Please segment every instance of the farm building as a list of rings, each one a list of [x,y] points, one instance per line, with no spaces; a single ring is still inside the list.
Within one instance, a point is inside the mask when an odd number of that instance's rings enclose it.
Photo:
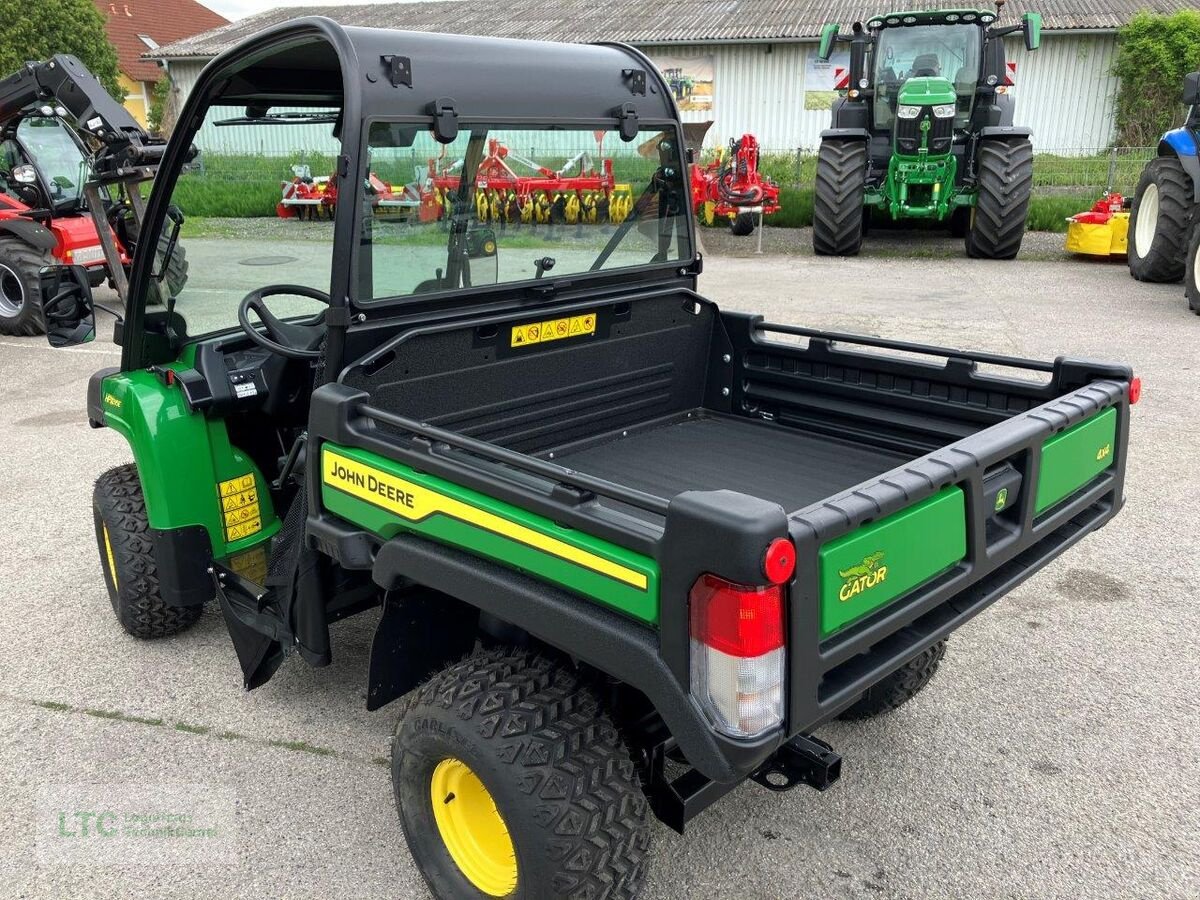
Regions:
[[[627,0],[596,3],[579,0],[515,0],[502,6],[459,0],[427,2],[281,7],[158,48],[144,55],[167,68],[180,103],[209,59],[261,29],[299,15],[325,15],[343,24],[560,41],[625,41],[642,49],[664,73],[679,97],[685,120],[713,122],[706,144],[722,143],[745,132],[754,132],[763,147],[776,152],[815,148],[829,121],[829,110],[839,74],[837,57],[827,65],[816,59],[817,37],[824,22],[851,23],[894,8],[961,8],[965,2],[868,3],[862,0],[685,0],[666,5]],[[1116,53],[1116,30],[1140,9],[1166,13],[1195,6],[1192,0],[1014,0],[1004,7],[1004,21],[1016,21],[1026,8],[1041,12],[1045,21],[1041,49],[1027,54],[1016,36],[1009,39],[1008,53],[1017,99],[1016,123],[1033,127],[1035,147],[1044,152],[1081,155],[1107,146],[1113,136],[1116,81],[1109,73]],[[220,152],[286,153],[290,148],[271,146],[269,134],[256,139],[269,142],[257,147],[225,147],[220,129],[205,129],[196,139],[203,149]]]

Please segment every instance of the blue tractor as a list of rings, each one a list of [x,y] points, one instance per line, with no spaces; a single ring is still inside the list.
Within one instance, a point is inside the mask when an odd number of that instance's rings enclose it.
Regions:
[[[1165,133],[1160,140],[1156,158],[1147,165],[1138,183],[1133,200],[1129,225],[1128,264],[1133,278],[1151,282],[1176,282],[1183,278],[1189,307],[1200,315],[1200,216],[1193,216],[1193,210],[1200,201],[1200,71],[1185,76],[1183,102],[1189,106],[1189,113],[1183,126]]]

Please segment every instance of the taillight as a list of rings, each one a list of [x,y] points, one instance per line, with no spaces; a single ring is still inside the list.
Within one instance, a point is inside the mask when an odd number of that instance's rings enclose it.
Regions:
[[[690,690],[711,723],[720,731],[734,737],[754,737],[782,723],[786,656],[783,588],[779,585],[761,586],[740,585],[706,573],[693,586],[689,594],[691,643]]]
[[[1142,383],[1140,377],[1134,377],[1131,381],[1129,391],[1129,401],[1130,405],[1134,405],[1139,402],[1142,390]]]

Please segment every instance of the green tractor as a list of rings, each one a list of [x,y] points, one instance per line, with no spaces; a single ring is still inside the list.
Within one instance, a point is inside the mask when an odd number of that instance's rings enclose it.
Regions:
[[[1022,31],[1026,50],[1036,50],[1040,42],[1041,16],[1026,12],[1018,24],[998,25],[1003,0],[997,0],[997,11],[957,10],[887,13],[853,25],[849,35],[840,35],[837,23],[823,26],[818,56],[828,61],[836,42],[849,43],[849,89],[833,104],[832,127],[822,132],[815,184],[813,243],[817,255],[854,255],[859,252],[868,216],[943,222],[965,239],[968,257],[1010,259],[1016,257],[1023,237],[1032,183],[1033,157],[1030,128],[1013,126],[1014,102],[1008,90],[1004,35]]]

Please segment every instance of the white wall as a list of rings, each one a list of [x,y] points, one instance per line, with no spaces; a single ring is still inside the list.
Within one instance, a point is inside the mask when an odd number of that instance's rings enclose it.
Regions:
[[[683,113],[687,121],[715,120],[705,143],[714,147],[747,132],[754,133],[763,148],[775,151],[816,148],[821,130],[829,126],[829,112],[804,110],[804,74],[807,55],[816,52],[816,43],[740,44],[645,47],[647,54],[680,58],[712,56],[714,68],[714,111]],[[1106,147],[1112,137],[1117,80],[1109,74],[1117,45],[1114,34],[1081,35],[1044,33],[1040,50],[1028,54],[1011,38],[1009,56],[1018,63],[1016,124],[1032,126],[1037,149],[1082,152]],[[281,145],[280,138],[294,139],[294,129],[235,129],[245,135],[253,130],[252,144],[226,130],[205,127],[197,138],[198,146],[207,151],[283,155],[297,148]],[[179,61],[169,66],[181,103],[203,67],[203,62]]]

